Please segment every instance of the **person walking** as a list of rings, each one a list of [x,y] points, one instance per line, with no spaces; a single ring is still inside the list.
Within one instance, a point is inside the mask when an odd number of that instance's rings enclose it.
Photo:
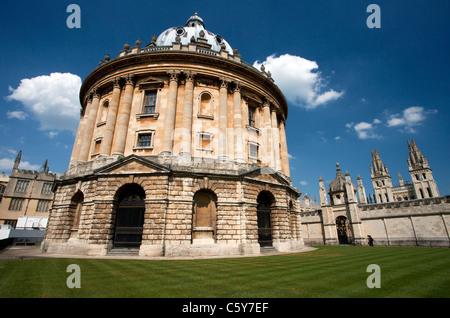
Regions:
[[[369,246],[373,246],[374,239],[370,236],[372,235],[367,235],[368,240],[368,244]]]

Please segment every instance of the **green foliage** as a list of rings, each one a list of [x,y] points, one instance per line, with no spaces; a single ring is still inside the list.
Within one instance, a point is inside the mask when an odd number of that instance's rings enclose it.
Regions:
[[[303,253],[256,257],[241,257],[221,259],[177,260],[125,260],[103,259],[41,259],[10,261],[0,261],[0,297],[109,297],[120,297],[129,298],[140,297],[163,298],[185,297],[208,298],[216,297],[233,298],[257,298],[344,297],[348,298],[369,297],[450,297],[450,249],[442,248],[400,247],[339,247],[323,246],[315,251]],[[81,269],[81,289],[69,289],[66,285],[66,279],[70,274],[66,270],[69,264],[78,264]],[[381,271],[381,288],[369,289],[366,284],[366,279],[370,274],[366,270],[369,264],[379,264]]]

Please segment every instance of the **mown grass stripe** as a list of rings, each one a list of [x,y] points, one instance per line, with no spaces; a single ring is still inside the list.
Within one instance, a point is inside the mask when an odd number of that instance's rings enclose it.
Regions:
[[[41,259],[22,261],[0,261],[0,297],[147,297],[160,298],[183,297],[263,297],[267,298],[278,297],[286,298],[297,297],[449,297],[450,271],[450,250],[437,248],[377,247],[335,247],[325,246],[314,252],[258,257],[221,259],[145,261],[140,260],[70,259]],[[66,285],[66,280],[69,274],[65,270],[69,264],[78,264],[81,269],[81,289],[69,289]],[[365,270],[369,264],[378,264],[381,269],[381,289],[369,289],[366,285],[366,280],[369,274]]]

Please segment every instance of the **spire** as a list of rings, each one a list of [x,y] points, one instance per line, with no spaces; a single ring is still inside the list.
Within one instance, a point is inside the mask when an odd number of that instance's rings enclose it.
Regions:
[[[376,148],[374,153],[372,150],[372,160],[371,173],[375,175],[389,175],[389,173],[386,165],[384,165],[381,159],[377,149]]]
[[[404,181],[399,171],[398,173],[399,185],[402,186],[404,185]]]
[[[409,154],[409,158],[407,160],[410,170],[414,170],[418,169],[429,168],[429,166],[426,158],[421,152],[418,148],[416,143],[414,139],[412,139],[412,143],[408,141]]]
[[[19,165],[21,160],[22,150],[20,150],[15,160],[14,164],[13,169],[18,169]]]
[[[47,169],[48,163],[48,159],[46,159],[43,166],[42,170],[43,172],[47,172],[47,171],[48,167]]]

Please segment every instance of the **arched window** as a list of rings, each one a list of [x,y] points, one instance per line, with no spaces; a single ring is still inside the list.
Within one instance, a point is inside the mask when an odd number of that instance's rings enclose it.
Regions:
[[[206,190],[199,190],[194,196],[192,226],[192,243],[213,243],[216,238],[216,204],[217,200],[216,196],[213,192]]]

